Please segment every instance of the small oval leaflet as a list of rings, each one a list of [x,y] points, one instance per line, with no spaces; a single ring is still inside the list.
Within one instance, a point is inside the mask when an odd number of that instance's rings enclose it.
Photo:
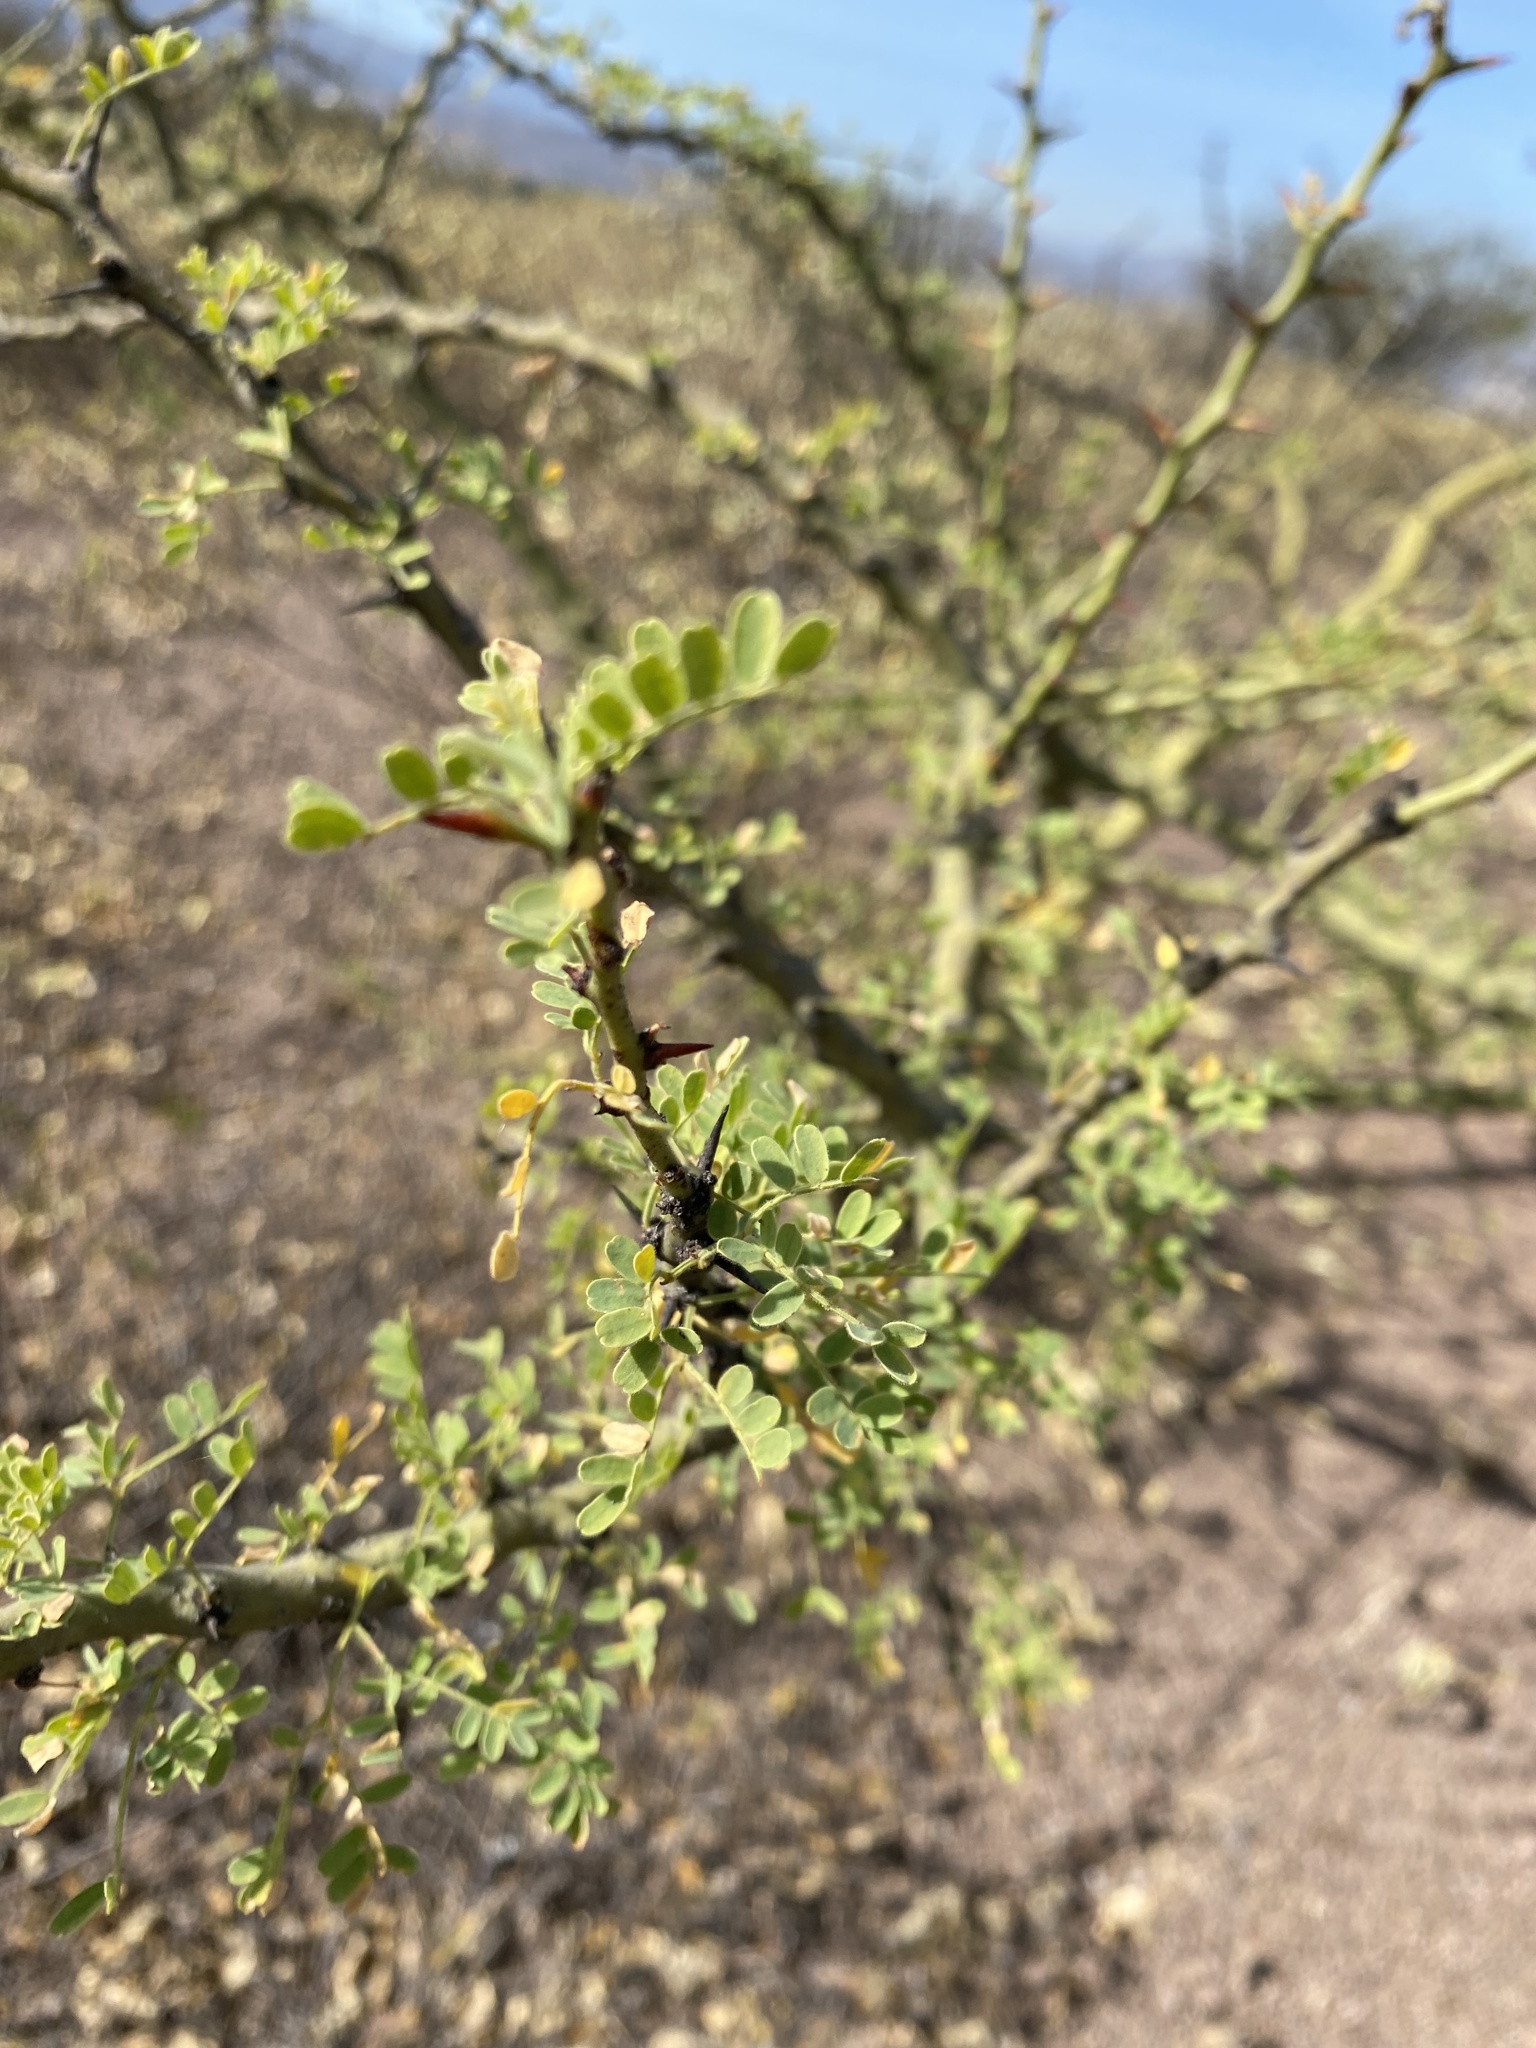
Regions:
[[[723,649],[720,637],[713,626],[705,624],[685,629],[680,637],[679,648],[689,695],[694,701],[708,701],[718,693],[723,675]]]
[[[685,701],[687,690],[685,682],[669,661],[652,651],[635,662],[630,672],[630,684],[641,705],[656,719],[663,719]]]
[[[590,1283],[586,1291],[586,1304],[597,1315],[624,1309],[643,1308],[645,1303],[645,1288],[639,1281],[614,1278],[601,1278]]]
[[[302,852],[322,852],[343,848],[365,836],[369,829],[365,818],[349,800],[324,784],[309,778],[301,778],[291,785],[288,793],[289,811],[286,839],[292,849]]]
[[[894,1148],[889,1140],[877,1139],[868,1142],[857,1150],[841,1169],[839,1179],[846,1184],[860,1180],[877,1171],[890,1156]]]
[[[401,1771],[389,1775],[366,1786],[357,1788],[357,1796],[364,1805],[382,1804],[399,1796],[411,1785],[412,1779],[410,1772]]]
[[[0,1826],[19,1828],[33,1820],[50,1805],[52,1794],[46,1786],[27,1789],[0,1799]]]
[[[786,637],[779,653],[776,668],[780,678],[788,679],[805,673],[819,665],[829,651],[837,636],[837,628],[831,620],[821,615],[811,615],[797,621]]]
[[[892,1208],[877,1212],[861,1234],[861,1242],[867,1246],[878,1247],[884,1244],[900,1230],[902,1222],[901,1214]]]
[[[794,1132],[791,1140],[794,1160],[801,1181],[808,1185],[819,1185],[828,1178],[830,1166],[827,1144],[820,1131],[810,1125],[802,1125]]]
[[[627,1488],[634,1476],[635,1458],[603,1452],[583,1460],[578,1468],[578,1477],[584,1482],[607,1488],[620,1485]]]
[[[590,700],[587,707],[590,716],[601,729],[612,737],[621,740],[627,738],[634,726],[634,716],[629,704],[614,691],[601,691]]]
[[[759,1328],[774,1327],[786,1321],[804,1305],[805,1294],[794,1281],[785,1280],[770,1289],[754,1306],[751,1317],[752,1324]]]
[[[774,1428],[754,1440],[749,1448],[749,1455],[760,1470],[774,1470],[782,1468],[788,1461],[793,1452],[794,1440],[786,1428]]]
[[[770,1181],[787,1192],[796,1185],[796,1171],[787,1154],[773,1139],[764,1138],[755,1141],[752,1148],[753,1158],[759,1169]]]
[[[633,1307],[620,1309],[600,1315],[594,1328],[599,1341],[607,1348],[622,1349],[652,1334],[652,1317],[648,1308]]]
[[[782,606],[776,595],[767,591],[752,591],[740,597],[733,606],[729,626],[734,677],[738,686],[756,686],[768,681],[777,653],[782,621]]]
[[[416,748],[406,745],[396,745],[387,749],[382,756],[382,765],[385,776],[397,794],[410,803],[432,802],[440,792],[437,771],[426,755]]]
[[[728,1413],[738,1408],[752,1396],[755,1383],[751,1368],[744,1364],[738,1363],[729,1368],[721,1377],[715,1388],[717,1397]]]
[[[63,1935],[73,1932],[107,1906],[107,1880],[99,1880],[79,1892],[56,1913],[49,1924],[49,1932],[55,1935]]]
[[[602,1533],[616,1521],[628,1505],[628,1487],[617,1487],[598,1495],[581,1510],[577,1517],[577,1528],[583,1536],[592,1537]],[[530,1803],[538,1804],[531,1787],[528,1796]],[[548,1797],[554,1797],[553,1790]]]
[[[846,1410],[842,1398],[834,1388],[822,1385],[813,1392],[806,1405],[806,1412],[811,1421],[821,1427],[831,1427]]]
[[[744,1438],[755,1437],[776,1426],[782,1414],[782,1405],[773,1395],[762,1394],[754,1396],[733,1414],[732,1419],[738,1431]]]

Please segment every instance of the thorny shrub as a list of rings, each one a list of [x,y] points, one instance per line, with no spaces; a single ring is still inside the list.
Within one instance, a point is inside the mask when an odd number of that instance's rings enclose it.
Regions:
[[[1089,1442],[1170,1365],[1212,1290],[1244,1285],[1216,1254],[1223,1149],[1299,1098],[1449,1106],[1526,1100],[1521,1029],[1536,1013],[1530,953],[1476,907],[1473,841],[1447,821],[1529,769],[1530,545],[1517,511],[1536,448],[1500,444],[1446,475],[1396,520],[1342,594],[1308,559],[1327,435],[1262,423],[1249,391],[1277,333],[1329,285],[1329,260],[1428,97],[1461,71],[1442,0],[1410,11],[1423,58],[1351,180],[1290,198],[1286,269],[1180,420],[1064,380],[1033,347],[1055,314],[1028,274],[1051,7],[1035,5],[994,290],[927,268],[887,180],[832,177],[799,122],[768,119],[741,94],[671,88],[516,7],[466,3],[392,115],[321,114],[279,62],[279,16],[265,4],[200,49],[207,0],[159,28],[95,2],[49,18],[0,58],[0,186],[6,218],[70,237],[85,274],[50,305],[0,314],[0,345],[143,336],[204,379],[187,420],[226,420],[145,507],[170,563],[191,564],[239,493],[302,508],[304,543],[356,559],[382,607],[421,624],[460,672],[462,721],[383,755],[384,795],[296,783],[286,833],[296,855],[366,859],[368,840],[401,830],[501,863],[487,920],[552,1027],[547,1065],[491,1086],[486,1125],[506,1161],[505,1218],[485,1247],[515,1330],[458,1343],[450,1397],[405,1314],[372,1334],[373,1408],[335,1418],[310,1477],[259,1527],[240,1522],[240,1488],[260,1458],[253,1399],[201,1375],[143,1419],[109,1378],[61,1443],[0,1445],[0,1680],[71,1687],[21,1747],[34,1776],[0,1800],[0,1823],[35,1833],[114,1723],[125,1747],[111,1867],[61,1908],[60,1931],[117,1907],[130,1796],[218,1784],[244,1741],[273,1744],[291,1763],[270,1829],[229,1868],[244,1909],[272,1900],[299,1796],[337,1816],[319,1866],[338,1904],[415,1859],[386,1818],[424,1756],[446,1781],[514,1762],[531,1805],[579,1845],[609,1806],[604,1717],[651,1675],[669,1608],[718,1602],[751,1628],[753,1599],[666,1538],[656,1507],[691,1466],[725,1517],[745,1487],[776,1486],[802,1539],[792,1611],[834,1624],[878,1679],[928,1596],[941,1592],[988,1754],[1009,1773],[1022,1725],[1082,1688],[1070,1648],[1097,1624],[1075,1579],[1038,1579],[967,1510],[965,1461],[1050,1415]],[[692,168],[686,199],[773,272],[800,358],[798,393],[721,398],[671,348],[431,290],[421,126],[447,78],[472,63],[542,94],[614,146],[646,145]],[[705,619],[686,603],[619,631],[585,584],[561,431],[670,453],[705,526],[762,532],[784,569]],[[799,738],[901,759],[899,875],[800,898],[750,872],[800,844],[794,819],[721,817],[735,747]],[[781,1042],[705,1044],[635,1021],[628,975],[655,922],[783,1003]],[[1343,992],[1291,1057],[1250,1003],[1251,1055],[1212,994],[1247,969],[1261,995],[1286,986],[1292,913],[1315,893]],[[455,517],[484,519],[528,585],[540,633],[493,639],[450,577]],[[328,1685],[300,1710],[247,1679],[263,1633],[307,1623],[329,1632]],[[1061,1330],[1018,1277],[1051,1237],[1075,1247],[1093,1311]],[[1472,608],[1429,580],[1443,535],[1473,511],[1495,524]],[[541,1299],[519,1278],[525,1222],[540,1234]],[[785,933],[831,922],[824,967]],[[81,1540],[76,1510],[106,1502],[104,1541]],[[1404,775],[1417,749],[1446,763],[1425,789]],[[558,1208],[573,1168],[601,1193]],[[385,1502],[384,1528],[357,1537],[350,1518]],[[140,1507],[175,1495],[148,1538]]]

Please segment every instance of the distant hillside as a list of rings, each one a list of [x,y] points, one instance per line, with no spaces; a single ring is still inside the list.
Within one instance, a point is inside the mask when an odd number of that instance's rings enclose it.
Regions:
[[[483,74],[445,90],[428,125],[436,141],[453,149],[488,155],[502,168],[540,183],[617,191],[632,189],[665,163],[659,152],[624,150],[597,139],[579,123],[547,105],[533,89],[507,81],[487,82]],[[388,41],[364,36],[314,16],[296,32],[312,64],[302,67],[323,94],[327,90],[375,105],[387,104],[403,90],[418,70],[421,55]]]

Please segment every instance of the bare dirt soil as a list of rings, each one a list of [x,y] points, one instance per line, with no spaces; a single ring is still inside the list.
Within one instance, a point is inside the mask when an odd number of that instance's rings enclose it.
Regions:
[[[268,1785],[259,1754],[196,1810],[136,1808],[124,1916],[63,1945],[45,1931],[69,1884],[98,1871],[109,1754],[90,1795],[36,1842],[0,1848],[0,2044],[602,2044],[985,2048],[1020,2041],[1156,2048],[1504,2048],[1536,2041],[1536,1188],[1524,1122],[1439,1126],[1384,1118],[1281,1126],[1272,1142],[1298,1182],[1256,1201],[1234,1242],[1256,1280],[1189,1398],[1128,1427],[1108,1473],[1038,1436],[985,1458],[977,1493],[1043,1564],[1069,1559],[1111,1626],[1084,1655],[1094,1694],[1041,1732],[1020,1786],[989,1778],[938,1640],[918,1635],[895,1684],[872,1691],[822,1626],[687,1619],[671,1634],[653,1695],[623,1715],[617,1816],[580,1856],[540,1833],[506,1780],[413,1791],[401,1819],[431,1873],[339,1915],[319,1898],[302,1829],[293,1884],[270,1918],[239,1920],[222,1875]],[[407,627],[340,619],[326,563],[293,569],[261,625],[181,617],[174,583],[153,577],[113,615],[84,531],[17,497],[0,526],[0,1425],[38,1436],[71,1422],[104,1365],[146,1402],[203,1366],[227,1389],[265,1373],[262,1434],[309,1455],[331,1411],[361,1402],[366,1331],[408,1300],[430,1341],[475,1331],[507,1311],[484,1277],[492,1175],[474,1140],[476,1106],[534,1033],[479,917],[498,870],[485,847],[382,846],[354,863],[300,863],[279,845],[281,785],[302,770],[354,784],[371,749],[433,719],[450,683]],[[761,1495],[740,1516],[740,1566],[771,1596],[785,1554],[781,1512]],[[0,1755],[47,1709],[47,1691],[0,1697]],[[697,995],[732,1030],[765,1020],[722,976]],[[290,1686],[313,1682],[315,1645],[295,1640],[263,1653]]]

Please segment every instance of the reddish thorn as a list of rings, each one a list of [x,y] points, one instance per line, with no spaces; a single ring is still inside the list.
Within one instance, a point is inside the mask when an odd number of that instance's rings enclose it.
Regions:
[[[523,836],[507,821],[490,812],[452,809],[427,811],[420,814],[421,822],[443,829],[483,838],[503,841],[519,839]]]
[[[645,1071],[651,1071],[673,1058],[682,1057],[712,1049],[713,1042],[688,1042],[672,1043],[662,1042],[659,1035],[665,1026],[656,1023],[640,1033],[639,1040],[643,1055]]]

